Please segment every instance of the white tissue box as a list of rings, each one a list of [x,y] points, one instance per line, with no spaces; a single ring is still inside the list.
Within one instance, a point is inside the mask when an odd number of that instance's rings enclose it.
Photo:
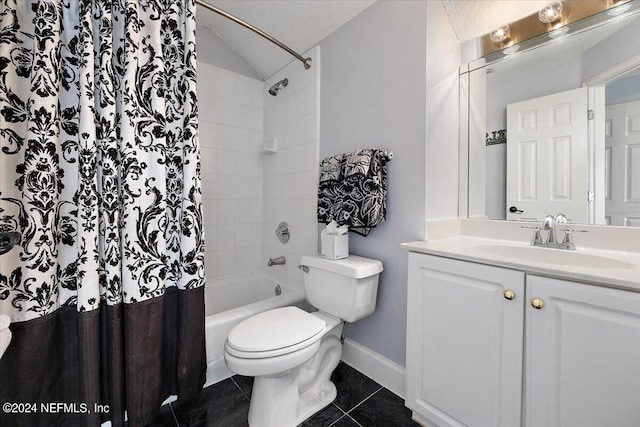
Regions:
[[[321,234],[321,257],[334,260],[343,259],[349,257],[349,248],[348,233],[340,235],[329,235],[323,231]]]

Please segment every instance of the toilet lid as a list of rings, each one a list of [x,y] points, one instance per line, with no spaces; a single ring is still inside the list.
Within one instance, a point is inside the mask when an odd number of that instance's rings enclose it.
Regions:
[[[229,334],[227,341],[229,345],[240,351],[250,352],[269,351],[289,347],[309,339],[322,331],[326,325],[325,321],[296,307],[283,307],[260,313],[243,321],[233,328]]]

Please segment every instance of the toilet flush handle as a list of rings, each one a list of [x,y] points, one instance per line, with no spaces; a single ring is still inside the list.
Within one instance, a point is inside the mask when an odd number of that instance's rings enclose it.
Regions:
[[[297,267],[305,273],[309,273],[309,267],[305,265],[298,265]]]

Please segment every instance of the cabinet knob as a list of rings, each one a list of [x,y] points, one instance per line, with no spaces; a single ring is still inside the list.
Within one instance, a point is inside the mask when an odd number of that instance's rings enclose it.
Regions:
[[[510,300],[514,300],[516,296],[514,292],[508,289],[503,292],[503,294],[505,299]]]
[[[531,304],[533,308],[537,309],[541,309],[544,307],[544,303],[541,299],[537,298],[533,298],[531,301]]]

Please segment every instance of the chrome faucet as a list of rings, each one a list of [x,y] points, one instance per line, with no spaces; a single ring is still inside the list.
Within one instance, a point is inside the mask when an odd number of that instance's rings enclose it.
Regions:
[[[286,258],[283,256],[279,256],[281,257],[273,258],[269,258],[267,265],[269,267],[276,265],[284,265],[286,262]]]
[[[564,237],[561,243],[559,243],[556,234],[556,228],[560,225],[567,224],[568,220],[564,214],[560,213],[554,217],[553,215],[547,215],[544,220],[542,226],[537,225],[533,227],[521,227],[524,228],[532,228],[535,232],[534,237],[531,242],[531,246],[536,246],[569,250],[576,250],[575,245],[570,238],[573,232],[588,232],[585,230],[576,230],[571,227],[566,227],[563,229],[564,233]],[[546,241],[543,241],[540,232],[543,228],[548,234]]]
[[[554,215],[547,215],[543,222],[543,229],[549,232],[547,240],[545,244],[548,247],[556,245],[555,226]]]

